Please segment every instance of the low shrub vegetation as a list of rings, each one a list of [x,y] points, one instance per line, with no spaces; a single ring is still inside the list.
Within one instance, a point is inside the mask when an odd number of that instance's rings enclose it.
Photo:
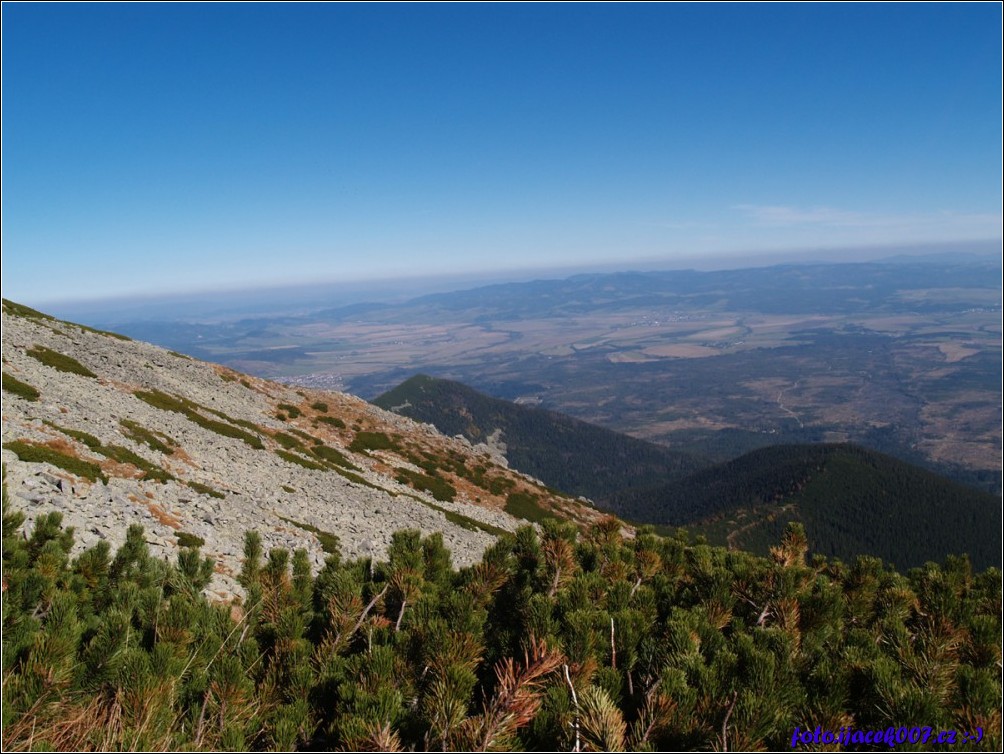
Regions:
[[[507,513],[521,519],[538,523],[548,518],[554,518],[554,514],[540,506],[538,496],[531,493],[515,491],[508,494],[504,508]]]
[[[30,349],[26,353],[45,365],[62,372],[75,374],[94,379],[98,376],[72,357],[40,345],[37,345]]]
[[[443,479],[401,468],[396,468],[396,478],[398,482],[409,485],[418,490],[430,492],[436,500],[452,502],[456,496],[456,489],[448,482]]]
[[[385,433],[373,431],[357,431],[355,436],[348,447],[351,452],[366,452],[372,450],[382,450],[401,451],[399,444]]]
[[[302,443],[295,437],[289,434],[282,432],[277,432],[272,435],[273,438],[279,445],[288,450],[297,449],[303,450]]]
[[[205,543],[204,539],[196,535],[182,531],[178,531],[175,535],[179,547],[186,548],[201,548]]]
[[[510,533],[506,530],[478,520],[440,506],[414,495],[408,493],[404,493],[410,498],[426,506],[443,514],[448,521],[469,531],[482,531],[496,537]]]
[[[380,490],[386,492],[385,488],[375,484],[360,475],[349,470],[335,465],[330,465],[327,467],[347,480],[353,483],[370,488]]]
[[[241,420],[233,420],[221,412],[208,409],[186,399],[164,393],[158,390],[144,391],[140,390],[133,393],[136,397],[154,407],[164,410],[180,413],[197,425],[223,436],[241,440],[255,449],[263,449],[264,445],[260,437],[256,434],[251,434],[234,425],[238,424],[258,430],[257,426],[252,423]],[[207,418],[199,410],[216,415],[228,421],[222,422]]]
[[[317,416],[315,418],[317,422],[321,422],[335,427],[339,429],[346,429],[346,425],[344,421],[338,417],[324,416]]]
[[[281,458],[289,462],[300,466],[307,469],[323,471],[327,468],[319,463],[310,460],[296,453],[283,450],[277,448],[276,454]]]
[[[97,329],[81,324],[65,322],[21,304],[4,299],[2,303],[3,311],[13,316],[17,316],[35,320],[44,323],[57,323],[70,326],[84,332],[88,332],[128,342],[132,339],[122,334]]]
[[[487,490],[494,495],[500,495],[511,489],[515,486],[515,482],[509,478],[501,476],[492,476],[487,478]]]
[[[2,310],[9,315],[31,319],[40,320],[57,321],[54,317],[36,310],[25,305],[14,302],[3,297],[2,302]]]
[[[49,421],[44,421],[46,425],[80,442],[94,452],[118,463],[130,465],[143,472],[143,479],[158,481],[163,483],[175,479],[170,473],[127,448],[117,445],[105,445],[96,437],[84,431],[63,427]]]
[[[116,462],[131,465],[143,472],[143,479],[157,481],[163,483],[176,478],[161,467],[156,465],[129,449],[118,445],[102,445],[94,450]]]
[[[340,551],[340,540],[337,535],[320,529],[315,526],[281,516],[278,516],[281,520],[305,531],[307,531],[315,535],[323,551],[330,555],[339,555]]]
[[[214,498],[221,499],[225,499],[225,494],[208,485],[195,481],[187,481],[186,484],[189,488],[195,491],[209,496]]]
[[[346,469],[358,471],[358,467],[353,464],[346,456],[336,449],[329,446],[321,445],[322,446],[313,447],[310,452],[319,458],[329,463]]]
[[[22,462],[48,463],[64,470],[74,475],[87,479],[92,482],[100,481],[107,483],[108,479],[98,464],[65,454],[50,447],[33,444],[18,440],[2,444],[4,448],[13,451]]]
[[[54,429],[63,434],[76,440],[92,450],[97,450],[102,445],[99,439],[93,435],[84,431],[63,427],[47,420],[43,420],[44,424]]]
[[[107,337],[122,341],[133,341],[130,337],[119,333],[93,328],[86,325],[77,324],[73,324],[73,326],[78,328],[82,331]]]
[[[295,427],[290,427],[288,432],[298,437],[305,442],[314,445],[323,445],[323,440],[314,436]]]
[[[14,377],[6,372],[2,372],[2,390],[20,397],[25,400],[32,402],[39,400],[40,395],[39,391],[30,385]]]
[[[264,552],[260,535],[248,533],[239,581],[247,595],[239,609],[205,600],[214,564],[187,547],[172,565],[150,556],[142,528],[132,526],[117,553],[104,542],[71,558],[73,539],[57,514],[40,516],[22,537],[23,515],[10,513],[5,497],[3,521],[3,750],[353,750],[358,751],[543,750],[548,751],[789,750],[793,730],[827,726],[855,731],[896,729],[920,713],[935,730],[983,731],[966,750],[1000,751],[1001,571],[974,572],[966,558],[953,557],[901,575],[871,557],[844,564],[819,557],[807,563],[804,531],[791,526],[767,558],[644,533],[625,541],[613,519],[583,532],[554,521],[501,536],[473,567],[456,570],[441,535],[398,530],[383,560],[342,558],[336,536],[288,518],[288,524],[315,533],[329,556],[315,577],[306,550]]]
[[[152,449],[165,455],[172,455],[179,443],[164,433],[148,429],[134,421],[127,419],[123,419],[119,421],[124,434],[137,443],[146,445]]]
[[[286,414],[290,418],[298,418],[302,413],[298,407],[292,404],[284,403],[280,403],[276,406],[280,411]]]

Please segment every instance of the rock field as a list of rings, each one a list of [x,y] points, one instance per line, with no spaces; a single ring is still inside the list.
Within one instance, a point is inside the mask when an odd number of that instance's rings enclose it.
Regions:
[[[75,531],[77,552],[105,539],[117,549],[131,524],[142,524],[153,555],[174,560],[184,535],[203,539],[202,552],[218,561],[210,592],[223,599],[241,592],[234,578],[239,570],[245,531],[257,529],[265,547],[306,548],[316,570],[326,557],[316,531],[337,535],[343,557],[383,557],[393,532],[406,527],[441,533],[458,566],[476,562],[499,530],[512,530],[526,522],[504,513],[505,496],[497,488],[532,492],[564,516],[587,522],[596,516],[588,507],[545,491],[538,482],[494,462],[497,451],[438,434],[433,428],[381,410],[347,394],[293,388],[240,374],[146,344],[82,328],[5,302],[3,317],[3,460],[10,506],[26,514],[25,530],[39,515],[57,510]],[[455,499],[434,496],[400,476],[402,469],[421,477],[416,461],[438,457],[460,459],[464,469],[478,467],[497,480],[494,492],[446,470],[432,474],[454,485]],[[25,445],[99,465],[105,479],[90,480],[58,464],[21,459]],[[393,437],[393,448],[349,449],[358,434]],[[136,391],[165,396],[188,407],[179,411],[136,396]],[[322,445],[340,454],[348,464],[321,463],[312,452]],[[152,479],[137,464],[149,466],[160,479]],[[7,387],[15,382],[34,388],[32,392]],[[50,356],[69,357],[68,365]]]

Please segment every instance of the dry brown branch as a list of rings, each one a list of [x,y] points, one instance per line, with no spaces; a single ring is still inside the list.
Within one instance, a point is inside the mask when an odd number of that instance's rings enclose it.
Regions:
[[[541,691],[545,678],[556,670],[562,663],[564,658],[559,651],[550,649],[546,644],[531,637],[529,649],[525,653],[522,666],[516,664],[512,658],[506,658],[496,665],[497,686],[495,694],[482,715],[465,720],[460,734],[467,749],[478,751],[489,751],[505,745],[508,739],[519,729],[531,721],[539,708]]]

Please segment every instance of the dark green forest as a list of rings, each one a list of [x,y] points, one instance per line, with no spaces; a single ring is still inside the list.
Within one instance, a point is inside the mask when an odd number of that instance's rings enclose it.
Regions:
[[[978,749],[1001,750],[1001,572],[993,568],[977,574],[964,556],[898,574],[869,556],[847,563],[809,555],[802,526],[791,525],[766,558],[643,531],[626,540],[614,518],[585,532],[553,520],[500,537],[477,565],[456,570],[439,534],[395,533],[386,561],[344,560],[334,551],[319,574],[312,576],[305,551],[264,551],[258,534],[248,533],[240,582],[247,594],[232,604],[211,603],[202,595],[215,565],[194,549],[184,549],[171,565],[149,557],[142,529],[133,527],[117,553],[103,543],[71,559],[72,532],[63,530],[58,513],[40,517],[29,534],[18,532],[24,517],[8,510],[3,496],[3,750],[246,750],[336,749],[359,750],[789,750],[793,730],[927,726],[982,734]],[[939,748],[906,743],[897,750]]]
[[[458,382],[417,375],[372,401],[376,405],[419,421],[433,424],[440,432],[449,436],[461,434],[473,443],[485,442],[489,434],[500,428],[510,465],[568,494],[599,500],[630,487],[647,488],[679,478],[708,464],[692,454],[682,453],[552,411],[524,406],[485,395]]]
[[[1001,565],[1001,503],[998,497],[951,481],[934,473],[883,454],[847,444],[779,445],[761,449],[659,488],[621,493],[603,502],[615,513],[629,519],[673,527],[687,526],[724,545],[726,532],[743,529],[733,544],[765,554],[790,519],[803,522],[815,552],[850,559],[859,554],[870,554],[905,569],[930,560],[939,561],[949,554],[968,553],[978,568]]]

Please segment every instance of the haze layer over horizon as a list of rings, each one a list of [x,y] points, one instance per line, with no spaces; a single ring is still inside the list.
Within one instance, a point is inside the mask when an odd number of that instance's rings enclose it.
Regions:
[[[3,295],[30,303],[357,280],[395,280],[611,266],[685,266],[826,248],[999,241],[1001,230],[1001,10],[999,5],[522,5],[95,5],[3,5]]]

